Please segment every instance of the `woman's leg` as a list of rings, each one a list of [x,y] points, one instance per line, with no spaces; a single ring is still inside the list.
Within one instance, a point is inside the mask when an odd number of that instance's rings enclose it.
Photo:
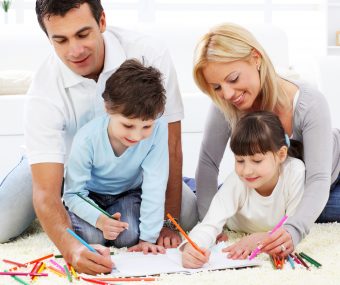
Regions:
[[[340,222],[340,174],[338,178],[333,184],[332,184],[328,201],[323,211],[320,215],[316,222],[319,223],[336,222]]]

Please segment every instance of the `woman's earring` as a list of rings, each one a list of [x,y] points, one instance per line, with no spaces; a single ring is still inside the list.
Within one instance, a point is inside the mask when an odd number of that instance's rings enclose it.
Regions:
[[[260,71],[260,67],[262,66],[258,65],[257,66],[257,70]]]

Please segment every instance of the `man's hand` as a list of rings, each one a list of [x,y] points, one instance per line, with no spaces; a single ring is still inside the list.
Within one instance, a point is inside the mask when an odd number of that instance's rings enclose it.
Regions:
[[[128,223],[122,222],[120,220],[121,214],[118,212],[114,214],[111,216],[115,219],[112,219],[104,215],[103,214],[99,216],[96,223],[96,227],[102,231],[103,233],[104,238],[108,240],[114,240],[118,237],[121,232],[127,229],[128,229]]]
[[[168,228],[163,227],[161,231],[158,239],[156,243],[158,244],[156,245],[162,246],[166,248],[176,248],[181,242],[182,241],[180,236],[179,233]]]
[[[74,268],[80,273],[84,273],[94,275],[101,273],[110,273],[114,265],[111,259],[109,248],[107,248],[101,245],[92,245],[98,253],[91,252],[84,246],[79,244],[77,248],[73,250],[72,255],[72,259],[71,263]]]
[[[164,254],[165,252],[165,250],[163,246],[156,245],[146,241],[140,240],[138,244],[129,248],[128,249],[129,252],[142,252],[145,254],[150,253],[155,254],[159,253]]]

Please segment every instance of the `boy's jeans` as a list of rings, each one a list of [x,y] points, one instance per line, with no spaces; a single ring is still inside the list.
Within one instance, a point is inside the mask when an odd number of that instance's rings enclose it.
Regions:
[[[121,221],[129,223],[129,228],[120,233],[115,240],[106,240],[103,235],[103,232],[80,218],[72,212],[68,211],[74,231],[86,241],[92,244],[100,244],[108,246],[113,246],[119,248],[132,246],[138,243],[140,234],[139,229],[139,225],[141,198],[141,189],[134,189],[122,193],[118,195],[103,195],[91,192],[90,191],[89,197],[101,208],[112,215],[118,211],[121,215]]]

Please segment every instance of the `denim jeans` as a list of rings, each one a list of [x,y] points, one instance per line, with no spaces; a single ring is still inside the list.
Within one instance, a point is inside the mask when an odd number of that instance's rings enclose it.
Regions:
[[[33,206],[32,199],[32,179],[30,167],[26,158],[24,156],[15,167],[4,177],[3,181],[0,181],[0,207],[1,211],[0,226],[0,243],[6,242],[13,238],[15,238],[25,231],[36,217]],[[191,191],[187,185],[183,182],[182,201],[182,207],[180,220],[182,227],[186,230],[191,230],[192,227],[196,225],[198,218],[196,198],[195,194]]]
[[[327,203],[324,209],[318,218],[316,222],[317,223],[338,222],[340,222],[340,173],[337,179],[331,186],[330,191],[330,195]]]
[[[4,178],[2,182],[0,182],[0,207],[1,211],[0,226],[0,244],[8,241],[12,238],[19,236],[25,229],[29,227],[32,222],[35,218],[35,214],[32,201],[32,180],[30,168],[28,164],[27,159],[23,157],[20,161]]]
[[[108,246],[113,246],[119,248],[132,246],[138,243],[140,234],[139,225],[141,198],[141,189],[133,189],[117,195],[103,195],[91,192],[90,191],[89,197],[101,208],[111,215],[117,212],[121,213],[121,221],[129,223],[129,228],[120,233],[115,240],[106,240],[103,235],[103,232],[80,218],[72,212],[68,211],[74,229],[76,233],[89,243],[94,244],[100,244]]]

